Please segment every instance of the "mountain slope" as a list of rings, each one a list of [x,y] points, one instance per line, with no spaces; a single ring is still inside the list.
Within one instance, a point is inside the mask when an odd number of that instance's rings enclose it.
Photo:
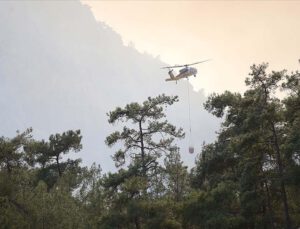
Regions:
[[[105,171],[114,169],[113,163],[110,157],[114,149],[108,149],[104,144],[105,137],[115,128],[108,125],[106,113],[117,106],[122,106],[130,102],[145,100],[149,96],[155,96],[162,93],[169,95],[179,95],[180,102],[168,109],[168,118],[174,124],[188,130],[188,111],[187,88],[189,86],[191,101],[191,114],[194,143],[198,152],[203,141],[212,141],[218,122],[205,111],[202,105],[205,100],[204,94],[200,92],[194,92],[186,80],[177,83],[165,83],[167,73],[159,68],[167,64],[147,54],[141,54],[132,47],[123,46],[121,36],[103,23],[96,21],[88,7],[83,5],[79,2],[67,1],[49,1],[41,2],[37,1],[29,2],[16,1],[14,2],[0,2],[0,104],[1,108],[0,117],[0,135],[12,136],[17,129],[22,130],[28,127],[33,127],[35,136],[39,138],[46,138],[52,133],[60,132],[69,129],[81,129],[83,136],[83,150],[78,156],[82,157],[85,164],[90,164],[95,161],[101,165]],[[188,164],[192,164],[195,156],[187,154],[188,139],[181,141],[183,158]]]

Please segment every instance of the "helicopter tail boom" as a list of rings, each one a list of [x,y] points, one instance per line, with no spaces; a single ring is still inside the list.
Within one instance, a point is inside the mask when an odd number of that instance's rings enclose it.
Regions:
[[[176,79],[168,78],[166,79],[164,80],[166,81],[174,81]]]

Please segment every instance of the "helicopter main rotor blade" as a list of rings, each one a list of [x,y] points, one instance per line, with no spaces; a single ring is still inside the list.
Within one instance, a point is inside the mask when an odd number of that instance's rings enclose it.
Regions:
[[[208,59],[206,60],[202,60],[204,61],[197,62],[190,64],[184,65],[187,66],[194,65],[198,64],[209,61],[212,59]]]
[[[167,69],[174,68],[185,67],[198,64],[209,61],[212,59],[207,59],[199,62],[197,62],[190,64],[181,65],[169,66],[163,67],[160,69]]]
[[[177,65],[173,66],[169,66],[163,67],[160,69],[168,69],[173,68],[184,67],[187,65]]]

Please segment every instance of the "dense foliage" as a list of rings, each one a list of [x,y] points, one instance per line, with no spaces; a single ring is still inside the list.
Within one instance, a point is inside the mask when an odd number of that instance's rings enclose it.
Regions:
[[[149,98],[141,104],[137,103],[128,104],[123,108],[119,107],[108,113],[108,121],[119,129],[108,136],[105,143],[109,146],[119,148],[113,156],[118,172],[102,174],[100,165],[94,164],[89,168],[81,165],[81,160],[67,155],[80,151],[82,147],[80,131],[68,131],[61,134],[51,135],[48,140],[36,140],[31,136],[32,128],[18,134],[12,138],[0,137],[0,228],[105,228],[109,229],[174,228],[198,229],[207,228],[300,228],[300,137],[300,72],[288,73],[284,71],[267,73],[267,64],[257,65],[253,65],[246,83],[249,89],[243,94],[226,91],[222,94],[212,94],[204,105],[205,109],[217,117],[222,118],[223,122],[215,142],[204,146],[198,156],[194,167],[189,171],[180,158],[180,150],[174,142],[183,138],[184,133],[166,120],[164,108],[178,101],[177,97],[161,95],[154,98]]]

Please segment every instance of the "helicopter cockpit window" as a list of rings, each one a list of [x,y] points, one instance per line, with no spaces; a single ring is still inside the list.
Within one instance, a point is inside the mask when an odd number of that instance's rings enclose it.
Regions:
[[[180,75],[182,73],[184,73],[188,71],[188,68],[182,68],[184,69],[180,69],[179,71]]]

